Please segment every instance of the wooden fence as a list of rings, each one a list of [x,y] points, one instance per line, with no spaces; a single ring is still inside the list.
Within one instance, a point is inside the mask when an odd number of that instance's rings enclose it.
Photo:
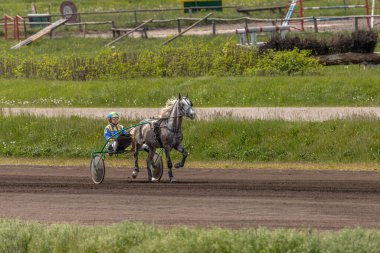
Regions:
[[[356,16],[336,16],[314,17],[291,18],[287,19],[264,19],[247,17],[229,18],[207,18],[203,21],[207,24],[211,26],[210,34],[217,35],[217,26],[220,24],[242,23],[244,27],[248,27],[248,23],[266,23],[275,26],[284,22],[284,21],[288,21],[292,23],[291,28],[294,29],[298,29],[296,25],[298,23],[308,22],[312,23],[313,29],[315,32],[319,32],[319,23],[324,22],[346,20],[352,20],[352,26],[356,31],[360,29],[359,24],[360,20],[371,18],[380,18],[380,15],[360,15]],[[117,28],[114,21],[98,21],[94,22],[82,22],[67,24],[64,26],[79,26],[85,38],[89,25],[102,25],[109,24],[111,28],[107,31],[118,32],[116,31],[130,30],[130,28]],[[182,23],[189,21],[197,22],[201,18],[181,17],[180,18],[168,19],[152,19],[151,23],[158,24],[173,23],[179,33],[181,33],[183,28],[188,26]],[[109,13],[138,12],[165,11],[182,10],[184,8],[174,8],[170,9],[154,9],[132,10],[109,11],[103,12],[91,12],[75,13],[78,14],[100,14]],[[24,24],[43,24],[48,25],[52,22],[30,22],[23,20]],[[4,19],[0,19],[2,22],[0,26],[13,25],[13,21],[8,23]],[[144,33],[145,37],[147,36],[147,31],[149,28],[145,28],[138,30]],[[62,14],[52,14],[51,17],[62,17]],[[223,8],[230,8],[233,6],[223,6]],[[5,30],[5,34],[7,34],[7,30]],[[375,26],[379,25],[378,22]]]

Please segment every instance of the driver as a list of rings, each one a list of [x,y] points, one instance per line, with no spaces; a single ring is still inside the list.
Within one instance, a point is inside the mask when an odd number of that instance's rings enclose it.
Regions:
[[[120,123],[119,125],[119,114],[116,112],[110,112],[107,116],[107,117],[109,124],[105,127],[104,132],[104,136],[106,140],[107,142],[108,140],[108,151],[115,152],[117,147],[117,140],[118,135],[114,136],[113,135],[117,133],[117,132],[121,130],[121,134],[130,135],[126,130],[122,130],[124,128]]]

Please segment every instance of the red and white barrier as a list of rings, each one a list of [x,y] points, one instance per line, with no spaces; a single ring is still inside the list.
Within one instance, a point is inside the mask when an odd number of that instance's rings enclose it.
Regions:
[[[13,34],[13,39],[21,40],[20,39],[20,22],[22,22],[23,32],[24,32],[24,36],[26,39],[26,28],[25,19],[22,17],[18,15],[15,17],[14,18],[10,16],[6,15],[4,17],[4,36],[5,40],[8,40],[9,30],[9,26],[12,26]]]
[[[374,21],[375,9],[379,9],[375,7],[375,0],[372,0],[370,5],[369,0],[365,0],[365,4],[359,5],[351,5],[329,6],[303,6],[303,0],[298,0],[299,4],[299,11],[296,12],[298,12],[300,17],[303,18],[304,16],[304,11],[309,10],[313,10],[334,9],[347,9],[360,8],[364,8],[366,9],[367,21],[368,28],[371,29],[374,27]],[[293,0],[292,1],[292,2],[289,6],[289,10],[290,10],[294,11],[295,7],[295,6],[294,2],[298,2]],[[301,20],[301,29],[303,32],[304,28],[304,22],[305,21]],[[287,17],[284,19],[287,20]]]

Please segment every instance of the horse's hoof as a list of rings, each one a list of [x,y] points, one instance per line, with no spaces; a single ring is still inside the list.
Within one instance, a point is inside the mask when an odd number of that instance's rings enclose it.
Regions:
[[[170,183],[176,183],[176,179],[173,177],[170,178]]]
[[[151,182],[158,182],[160,181],[156,178],[152,177],[151,180]]]
[[[184,167],[180,165],[182,164],[178,163],[177,164],[176,163],[174,167],[178,169],[179,168]]]
[[[139,172],[137,171],[133,171],[132,173],[132,177],[133,179],[137,178]]]

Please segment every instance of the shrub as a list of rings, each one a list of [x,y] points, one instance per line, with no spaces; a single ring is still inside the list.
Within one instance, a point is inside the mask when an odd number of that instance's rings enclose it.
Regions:
[[[310,50],[312,55],[325,55],[329,54],[353,52],[362,53],[373,53],[375,49],[377,42],[377,33],[373,31],[360,31],[356,32],[352,32],[350,35],[344,34],[337,34],[334,38],[330,39],[319,39],[314,37],[310,37],[302,38],[298,36],[294,36],[285,38],[281,38],[280,36],[276,36],[272,38],[259,49],[260,53],[264,53],[271,49],[278,51],[288,50],[292,50],[296,48],[303,50]]]
[[[319,64],[318,59],[310,57],[311,51],[304,50],[300,50],[296,48],[291,51],[283,51],[277,52],[273,50],[269,50],[261,56],[260,56],[256,65],[253,69],[249,70],[252,73],[268,75],[274,75],[285,74],[289,75],[309,73],[317,73],[322,70],[323,66]]]
[[[248,47],[240,47],[231,42],[227,42],[219,53],[215,54],[215,58],[213,59],[213,63],[212,74],[223,75],[221,76],[228,75],[240,75],[244,73],[246,69],[254,67],[257,61],[258,57],[258,51],[256,48]]]
[[[351,50],[351,52],[366,53],[370,53],[374,52],[377,42],[377,38],[378,38],[377,34],[373,31],[360,31],[352,33],[353,43]]]
[[[247,73],[252,73],[252,69],[258,70],[263,64],[256,66],[260,57],[259,53],[257,49],[237,46],[232,42],[228,42],[221,46],[211,46],[207,44],[192,44],[180,47],[163,47],[156,51],[145,51],[126,53],[116,52],[111,49],[106,49],[101,51],[93,57],[84,57],[70,56],[58,57],[46,56],[35,57],[31,56],[20,59],[11,55],[6,55],[0,58],[0,77],[10,78],[14,77],[19,78],[38,78],[52,80],[72,80],[76,81],[97,80],[113,80],[140,77],[171,77],[216,75],[221,76],[235,76]],[[303,73],[306,65],[294,71],[294,68],[287,64],[291,69],[284,71],[277,71],[276,74],[285,74]],[[291,48],[297,43],[296,39],[284,48],[286,49]],[[301,58],[305,60],[310,54],[301,53]],[[300,54],[296,49],[289,57],[297,58],[294,54]],[[287,58],[287,52],[282,56]],[[289,63],[295,60],[289,59]],[[267,73],[265,70],[260,73]],[[273,70],[269,74],[274,74]]]

